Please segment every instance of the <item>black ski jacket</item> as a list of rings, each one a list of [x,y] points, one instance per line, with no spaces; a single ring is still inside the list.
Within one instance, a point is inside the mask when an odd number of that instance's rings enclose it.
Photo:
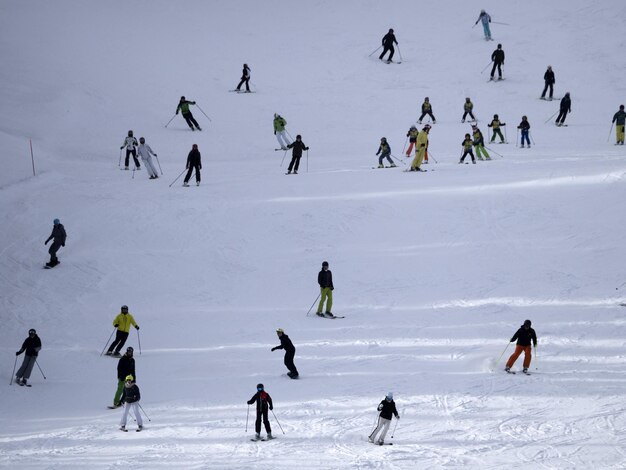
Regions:
[[[293,149],[292,154],[293,157],[297,157],[298,158],[302,156],[303,149],[304,150],[308,150],[309,148],[301,141],[296,140],[296,141],[288,145],[287,147]]]
[[[283,349],[287,352],[289,352],[294,353],[296,349],[295,348],[292,342],[289,337],[285,334],[283,333],[279,338],[281,342],[280,346],[276,346],[275,349]]]
[[[382,45],[386,47],[392,47],[395,42],[396,46],[398,44],[394,34],[392,33],[387,33],[382,39]]]
[[[527,329],[522,326],[518,330],[515,334],[511,339],[510,342],[517,340],[517,346],[531,346],[531,340],[535,347],[537,344],[537,339],[535,331],[532,327]]]
[[[117,367],[117,375],[119,380],[125,381],[126,376],[132,375],[135,381],[137,379],[135,371],[135,362],[134,358],[124,355],[119,359]]]
[[[626,112],[621,110],[614,114],[614,116],[612,122],[616,123],[618,125],[625,125],[626,117]]]
[[[66,239],[66,233],[63,225],[60,223],[55,225],[54,224],[51,234],[48,238],[45,243],[47,244],[50,240],[54,239],[54,243],[59,243],[64,246]]]
[[[194,167],[192,166],[197,166],[201,169],[202,168],[201,161],[201,156],[200,152],[196,149],[192,149],[189,153],[188,155],[187,164],[187,168]]]
[[[505,54],[503,50],[501,49],[497,49],[492,53],[491,60],[497,64],[503,64],[505,59]]]
[[[268,393],[263,390],[257,392],[246,404],[251,405],[256,402],[257,413],[263,412],[266,413],[268,406],[271,411],[273,409],[273,405],[271,397]]]
[[[20,354],[26,350],[26,356],[31,356],[38,357],[38,351],[41,349],[42,345],[40,338],[35,334],[33,338],[29,337],[25,339],[23,343],[19,352]]]
[[[325,288],[329,287],[332,291],[334,288],[332,278],[332,272],[329,270],[324,271],[323,268],[318,275],[318,282],[320,286],[320,287]]]
[[[528,121],[526,121],[522,120],[519,125],[518,128],[518,129],[525,130],[529,130],[531,126],[530,125]]]
[[[554,84],[555,82],[555,75],[553,71],[549,70],[547,70],[544,75],[544,79],[546,84]]]
[[[135,383],[130,387],[124,387],[123,400],[124,402],[129,403],[139,402],[141,397],[140,396],[140,392],[139,388]]]
[[[247,79],[250,77],[250,71],[249,67],[243,67],[242,76],[241,78],[242,80]]]
[[[393,414],[397,418],[399,417],[394,400],[389,401],[384,398],[378,406],[378,411],[380,411],[380,417],[386,419],[391,420]]]
[[[569,96],[564,96],[561,101],[560,104],[560,110],[562,111],[566,111],[571,112],[571,100]]]

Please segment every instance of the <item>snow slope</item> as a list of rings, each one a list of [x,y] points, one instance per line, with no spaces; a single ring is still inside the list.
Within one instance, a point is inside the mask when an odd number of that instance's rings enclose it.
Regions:
[[[30,327],[36,328],[44,344],[39,361],[46,379],[35,368],[30,387],[0,387],[0,466],[7,468],[294,468],[537,468],[621,468],[626,466],[624,386],[624,269],[624,149],[606,141],[612,115],[624,101],[624,2],[430,2],[314,1],[296,5],[282,0],[214,2],[117,1],[95,2],[29,0],[0,3],[0,98],[5,107],[0,119],[0,145],[2,150],[0,260],[0,373],[8,385],[16,352]],[[99,357],[121,304],[127,304],[141,326],[142,354],[135,357],[143,407],[151,418],[142,434],[117,432],[121,412],[106,410],[115,390],[115,359]],[[386,135],[397,158],[424,96],[430,96],[438,121],[430,133],[431,171],[422,175],[372,169],[379,138]],[[470,127],[459,123],[465,96],[472,97],[482,132],[495,112],[507,123],[508,145],[492,145],[494,161],[458,166],[461,140]],[[531,318],[540,338],[531,376],[502,374],[508,340],[525,318]],[[119,145],[130,128],[158,153],[164,177],[150,182],[145,172],[118,172]],[[246,434],[246,402],[261,381],[272,396],[284,435],[271,415],[276,441],[251,443],[252,418]],[[275,111],[286,117],[289,132],[312,147],[297,176],[287,176],[270,127]],[[375,423],[377,404],[392,389],[401,415],[391,446],[374,447],[365,440]],[[335,279],[335,312],[347,318],[327,321],[305,313],[317,295],[316,275],[323,260],[328,260]],[[544,123],[559,103],[538,100],[547,64],[555,69],[557,98],[570,91],[573,111],[565,129]],[[56,216],[63,220],[69,236],[59,269],[42,270],[47,254],[44,244]],[[191,145],[197,142],[203,157],[202,186],[186,188],[170,182],[182,171]],[[387,65],[368,57],[389,27],[395,28],[404,63]],[[274,329],[282,327],[296,344],[300,381],[287,379]],[[179,116],[165,129],[182,94],[196,101],[212,120],[192,108],[204,131],[192,134]],[[505,82],[488,83],[484,68],[498,41],[506,50]],[[515,128],[523,114],[528,115],[535,144],[530,150],[515,147]],[[492,25],[495,42],[484,43],[480,26],[472,27],[481,7],[506,25]],[[244,61],[251,65],[255,95],[228,93],[237,84]],[[37,176],[32,176],[28,140],[32,138]],[[138,349],[138,335],[133,332],[128,343]]]

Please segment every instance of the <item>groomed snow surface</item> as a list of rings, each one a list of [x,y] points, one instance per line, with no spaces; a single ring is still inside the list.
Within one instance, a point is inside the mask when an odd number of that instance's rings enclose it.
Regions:
[[[419,2],[236,0],[227,2],[139,0],[98,2],[29,0],[0,3],[1,102],[0,249],[0,377],[0,467],[27,469],[203,469],[626,468],[626,323],[624,307],[625,149],[607,138],[613,114],[625,100],[625,1]],[[109,411],[116,385],[116,359],[100,356],[121,304],[127,304],[141,327],[141,355],[135,331],[126,344],[135,347],[141,404],[150,417],[143,433],[117,431],[121,410]],[[399,160],[408,127],[416,121],[423,98],[428,95],[438,120],[430,134],[431,172],[415,174],[396,169],[372,170],[380,137],[386,136]],[[464,97],[472,97],[482,133],[495,112],[507,125],[508,145],[491,144],[493,161],[458,166],[462,138],[471,128],[460,122]],[[118,170],[119,147],[129,128],[159,155],[164,177],[150,182],[144,169],[136,174]],[[527,317],[532,320],[540,341],[529,376],[504,374],[508,340]],[[253,409],[246,434],[246,403],[261,381],[272,396],[283,433],[271,415],[275,441],[253,443]],[[271,129],[275,111],[288,119],[287,130],[310,146],[297,176],[288,176]],[[9,386],[15,355],[30,328],[37,328],[44,349],[31,378],[32,388]],[[328,260],[335,280],[335,313],[347,318],[329,321],[305,314],[318,293],[316,277],[323,260]],[[366,442],[376,420],[376,405],[392,390],[401,416],[390,447]],[[555,97],[571,92],[573,110],[564,129],[545,122],[559,103],[538,100],[547,64],[556,72]],[[201,187],[167,186],[182,171],[192,143],[197,143],[204,159]],[[69,234],[58,269],[41,269],[48,256],[44,243],[57,216]],[[294,340],[300,380],[287,379],[274,329],[281,327]],[[404,62],[387,65],[368,55],[393,26]],[[212,120],[191,107],[204,131],[191,133],[179,115],[165,128],[181,95],[196,101]],[[490,84],[481,72],[499,41],[506,52],[505,81]],[[525,113],[531,122],[532,149],[515,147],[516,127]],[[237,85],[243,62],[250,64],[255,95],[228,93]],[[493,42],[484,42],[481,25],[471,28],[482,7],[492,15]],[[37,177],[32,176],[28,139],[33,141]]]

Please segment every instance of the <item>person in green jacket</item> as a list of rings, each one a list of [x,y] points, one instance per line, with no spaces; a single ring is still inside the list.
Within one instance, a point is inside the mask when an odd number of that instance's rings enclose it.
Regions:
[[[121,308],[121,312],[115,318],[112,325],[117,328],[115,340],[111,344],[106,354],[107,355],[113,355],[117,357],[121,357],[120,350],[124,345],[128,337],[131,325],[139,331],[139,327],[134,318],[128,311],[128,306],[124,305]]]
[[[491,159],[484,146],[484,139],[482,133],[475,124],[474,126],[473,124],[472,129],[473,142],[476,153],[476,156],[479,160],[483,160],[481,154],[485,156],[485,160],[491,160]]]
[[[189,105],[194,105],[197,103],[194,101],[190,101],[186,100],[185,96],[181,96],[179,103],[176,110],[176,115],[180,111],[183,117],[192,131],[194,131],[194,125],[197,130],[202,131],[192,114],[189,108]]]
[[[500,138],[501,143],[505,143],[505,139],[500,129],[500,127],[506,126],[506,123],[501,123],[497,114],[494,114],[494,116],[492,122],[487,126],[491,128],[492,128],[493,133],[491,138],[490,143],[493,143],[497,134]]]
[[[287,146],[292,143],[287,136],[286,127],[287,121],[283,117],[276,113],[275,112],[273,123],[274,133],[282,150],[287,150]]]
[[[614,115],[612,122],[616,124],[616,145],[624,145],[626,113],[624,109],[624,105],[620,105],[619,111]]]

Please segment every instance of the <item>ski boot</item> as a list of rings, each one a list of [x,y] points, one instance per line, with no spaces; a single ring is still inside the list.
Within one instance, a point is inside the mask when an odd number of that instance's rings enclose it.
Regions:
[[[324,317],[324,314],[321,312],[316,312],[316,315],[322,317]]]
[[[270,433],[272,432],[268,433],[267,434],[266,440],[270,440],[274,439],[273,435]]]
[[[127,432],[127,430],[125,426],[126,425],[121,425],[119,429],[124,432]]]
[[[256,433],[254,438],[253,438],[250,440],[257,441],[261,440],[261,438],[260,433]]]
[[[183,187],[189,187],[189,184],[185,182],[184,184],[183,182]]]
[[[368,438],[368,442],[373,443],[374,443],[374,439],[370,436]]]
[[[380,164],[379,163],[378,168],[384,168],[384,165],[382,164]]]
[[[397,165],[395,163],[391,163],[390,166],[390,168],[395,168]]]
[[[137,432],[141,432],[143,428],[143,426],[141,425],[139,425],[137,430],[135,431]]]
[[[293,174],[297,174],[299,173],[295,170],[294,169]]]

